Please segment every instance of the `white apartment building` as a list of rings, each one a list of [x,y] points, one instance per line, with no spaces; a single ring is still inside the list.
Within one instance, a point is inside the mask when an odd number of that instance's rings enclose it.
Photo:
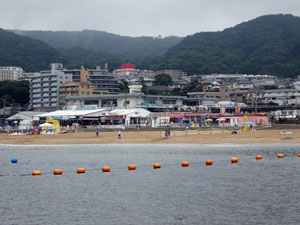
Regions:
[[[272,90],[266,90],[264,96],[265,102],[263,103],[267,104],[271,102],[275,103],[279,105],[300,105],[300,94],[297,89],[276,89]]]
[[[59,94],[60,86],[67,82],[72,82],[72,74],[66,74],[62,71],[63,69],[62,64],[58,63],[52,63],[51,66],[51,70],[46,71],[42,71],[39,73],[34,73],[30,80],[30,103],[33,110],[39,109],[48,110],[58,109],[59,105]]]
[[[0,81],[7,80],[17,80],[21,77],[24,72],[22,68],[20,67],[7,66],[5,67],[0,67]]]

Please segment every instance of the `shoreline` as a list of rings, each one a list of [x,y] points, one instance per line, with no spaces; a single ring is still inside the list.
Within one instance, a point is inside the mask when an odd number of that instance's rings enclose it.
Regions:
[[[159,144],[167,145],[178,144],[260,144],[291,143],[300,143],[300,130],[292,129],[284,130],[284,131],[292,132],[292,135],[281,135],[279,130],[270,130],[244,131],[239,132],[236,134],[231,134],[231,132],[227,130],[223,132],[222,130],[214,131],[203,131],[191,133],[183,131],[171,131],[171,138],[164,138],[164,131],[122,131],[122,139],[118,139],[118,131],[104,132],[100,132],[99,136],[97,137],[95,132],[72,133],[52,135],[34,135],[14,136],[10,136],[7,134],[0,134],[0,145],[24,145],[28,146],[33,145],[53,145],[57,146],[68,145],[91,145],[114,144],[138,144],[142,145]]]

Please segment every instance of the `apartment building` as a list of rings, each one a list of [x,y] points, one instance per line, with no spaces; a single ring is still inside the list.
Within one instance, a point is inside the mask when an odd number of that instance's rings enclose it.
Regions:
[[[60,87],[60,92],[59,96],[60,102],[60,108],[62,108],[64,107],[66,102],[65,101],[64,99],[67,97],[76,96],[85,96],[97,94],[108,94],[108,91],[98,90],[94,90],[94,86],[91,83],[87,82],[67,82]]]
[[[107,67],[107,66],[103,69],[102,70],[100,66],[98,66],[94,69],[85,69],[82,65],[81,69],[63,69],[63,72],[72,76],[72,81],[75,82],[89,82],[94,86],[94,90],[98,90],[104,92],[104,93],[108,92],[111,94],[115,94],[119,93],[119,86],[118,82],[113,75],[109,74]]]
[[[22,68],[21,67],[17,67],[10,66],[6,67],[0,67],[0,81],[9,80],[17,80],[21,77],[24,72]]]
[[[60,87],[67,82],[71,82],[73,77],[69,74],[65,74],[62,70],[63,70],[62,64],[58,63],[51,63],[51,70],[43,71],[39,73],[34,73],[30,80],[30,104],[32,109],[34,110],[38,109],[49,110],[59,109],[59,93]]]
[[[266,90],[264,95],[265,103],[265,104],[272,103],[270,102],[280,105],[300,105],[300,94],[298,90],[296,89],[276,89],[272,90]]]

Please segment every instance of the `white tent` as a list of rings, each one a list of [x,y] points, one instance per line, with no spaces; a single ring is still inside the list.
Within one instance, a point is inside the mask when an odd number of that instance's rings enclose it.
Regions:
[[[55,127],[53,124],[49,123],[43,123],[45,124],[41,124],[38,126],[44,129],[48,128],[49,129],[54,129]]]

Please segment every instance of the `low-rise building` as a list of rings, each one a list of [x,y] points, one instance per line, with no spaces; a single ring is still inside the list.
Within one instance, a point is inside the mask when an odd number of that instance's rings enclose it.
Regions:
[[[130,93],[125,93],[121,94],[96,95],[88,96],[75,96],[67,97],[64,99],[66,103],[66,108],[72,108],[72,106],[76,106],[81,107],[85,105],[93,105],[99,108],[121,109],[125,109],[142,108],[147,109],[151,111],[155,111],[166,110],[170,106],[177,108],[183,105],[184,99],[187,97],[179,96],[170,96],[150,95],[146,95],[138,93],[128,94]]]
[[[126,63],[127,64],[122,64],[120,69],[115,69],[117,70],[112,71],[113,76],[120,79],[130,79],[147,78],[152,78],[152,80],[155,76],[155,72],[150,70],[144,70],[136,69],[134,64]]]
[[[155,75],[162,74],[167,74],[171,76],[169,77],[171,77],[173,81],[182,80],[187,77],[187,73],[186,73],[181,70],[159,70],[161,71],[157,71],[156,70]]]

